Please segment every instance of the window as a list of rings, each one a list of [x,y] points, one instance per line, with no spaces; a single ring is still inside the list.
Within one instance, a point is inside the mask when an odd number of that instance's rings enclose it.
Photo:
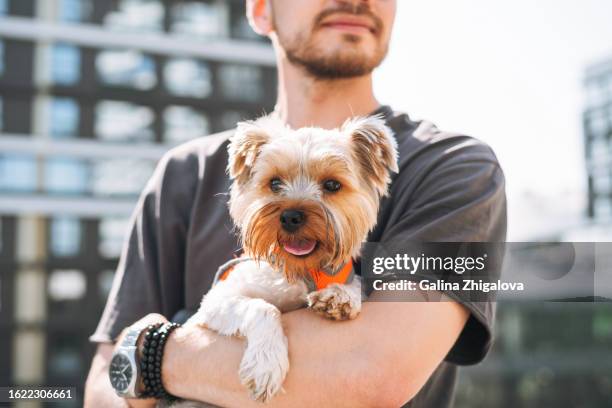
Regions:
[[[81,225],[79,219],[70,217],[62,217],[60,218],[53,218],[50,223],[50,248],[53,255],[57,257],[68,257],[75,256],[79,253],[81,238]]]
[[[196,97],[202,98],[208,96],[212,91],[212,81],[210,69],[206,63],[199,61],[188,59],[175,59],[167,62],[164,68],[164,77],[165,85],[169,92],[177,96]]]
[[[192,108],[179,106],[169,106],[164,112],[163,117],[165,129],[164,134],[164,142],[173,144],[177,144],[183,142],[199,137],[203,136],[209,133],[209,124],[207,118],[201,113]]]
[[[610,173],[610,169],[605,168],[593,175],[594,189],[597,194],[608,194],[612,192],[612,179]]]
[[[48,346],[48,372],[49,378],[79,378],[88,366],[88,362],[83,362],[84,358],[81,346],[75,336],[73,331],[65,334],[62,333],[61,338],[58,333],[53,333],[53,340]],[[76,407],[79,405],[67,403],[61,406],[71,407],[72,406]]]
[[[66,44],[54,44],[51,49],[51,78],[53,83],[63,85],[73,85],[79,82],[80,78],[81,60],[79,47]]]
[[[137,197],[139,193],[143,190],[154,169],[154,161],[122,159],[100,161],[94,163],[92,170],[92,178],[91,182],[92,194],[100,196],[128,196]]]
[[[152,129],[154,118],[154,113],[150,108],[126,102],[112,101],[104,101],[97,104],[95,111],[95,127],[94,131],[98,138],[109,141],[133,141],[135,142],[154,141],[154,133]]]
[[[8,0],[0,0],[0,15],[7,15],[8,13]]]
[[[264,92],[262,86],[262,77],[260,68],[252,66],[228,64],[221,66],[219,72],[220,87],[222,95],[229,99],[242,101],[255,102],[262,99]]]
[[[612,202],[609,197],[602,197],[595,200],[594,205],[594,210],[596,217],[604,219],[608,219],[612,217]]]
[[[223,10],[224,5],[219,2],[213,3],[190,1],[183,1],[172,5],[171,12],[172,20],[170,30],[175,33],[186,34],[191,36],[206,37],[214,37],[223,35],[225,27],[224,15]]]
[[[32,192],[36,190],[37,184],[37,168],[35,159],[31,156],[13,155],[0,155],[0,191],[23,192]]]
[[[235,128],[237,123],[241,121],[245,120],[249,118],[248,114],[244,112],[234,111],[226,111],[221,115],[221,119],[219,125],[221,129],[225,130]]]
[[[4,41],[0,40],[0,75],[1,77],[4,73],[5,69],[4,57],[5,53],[4,48]]]
[[[91,0],[59,0],[58,5],[58,20],[64,22],[84,22],[90,19],[92,8]]]
[[[99,294],[100,298],[105,299],[107,298],[111,290],[114,277],[114,271],[110,270],[104,270],[99,274],[98,279],[98,286]]]
[[[96,69],[101,82],[107,85],[129,87],[144,90],[148,90],[154,88],[157,83],[155,64],[152,58],[135,51],[102,51],[97,55],[96,62]]]
[[[131,31],[161,31],[163,28],[164,8],[160,0],[118,0],[118,10],[107,14],[104,19],[104,24],[112,28]]]
[[[48,282],[48,293],[50,298],[54,301],[77,300],[83,297],[86,291],[86,279],[84,273],[78,270],[55,270],[50,275]]]
[[[70,158],[55,158],[46,160],[44,168],[44,183],[45,191],[52,193],[72,194],[85,192],[88,184],[88,169],[85,162],[81,160]]]
[[[610,127],[609,120],[608,116],[603,108],[598,108],[591,111],[588,117],[587,125],[589,131],[593,137],[598,138],[603,137],[606,133]]]
[[[99,232],[99,252],[102,257],[111,259],[119,257],[121,252],[125,236],[128,231],[129,222],[129,218],[114,218],[105,218],[100,221],[98,232]],[[112,281],[112,272],[109,280]]]
[[[60,139],[65,138],[77,137],[79,122],[79,107],[76,101],[70,98],[56,98],[51,98],[50,105],[50,133],[52,137]]]

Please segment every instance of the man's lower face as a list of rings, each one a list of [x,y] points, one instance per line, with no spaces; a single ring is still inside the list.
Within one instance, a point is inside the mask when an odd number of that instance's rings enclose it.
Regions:
[[[312,76],[322,79],[335,79],[356,77],[368,74],[380,64],[386,55],[387,47],[381,43],[381,39],[370,32],[352,32],[325,28],[321,28],[312,33],[298,35],[294,39],[290,40],[279,38],[281,45],[284,49],[290,62],[304,68]]]

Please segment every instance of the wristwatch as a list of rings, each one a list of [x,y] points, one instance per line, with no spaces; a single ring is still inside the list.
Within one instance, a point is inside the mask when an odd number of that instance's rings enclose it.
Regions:
[[[110,363],[109,372],[109,376],[110,382],[115,391],[120,397],[127,398],[138,398],[141,392],[137,388],[140,377],[140,367],[138,363],[137,344],[139,338],[144,328],[139,326],[131,326],[121,343],[114,353]]]

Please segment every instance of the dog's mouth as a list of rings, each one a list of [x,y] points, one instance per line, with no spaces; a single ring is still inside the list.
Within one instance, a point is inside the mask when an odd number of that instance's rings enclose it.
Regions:
[[[287,252],[293,255],[298,256],[304,256],[308,255],[314,251],[317,244],[317,240],[301,239],[291,239],[281,242],[282,248]]]

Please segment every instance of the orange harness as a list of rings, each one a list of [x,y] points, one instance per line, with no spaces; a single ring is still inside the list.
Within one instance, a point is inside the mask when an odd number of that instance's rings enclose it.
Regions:
[[[315,269],[310,269],[309,271],[312,282],[307,282],[312,284],[311,290],[321,290],[333,283],[344,284],[349,283],[352,279],[354,274],[353,263],[351,259],[338,270],[333,273],[330,271]],[[234,268],[236,264],[249,260],[251,258],[238,258],[230,261],[220,267],[216,274],[214,284],[218,282],[226,279]]]

